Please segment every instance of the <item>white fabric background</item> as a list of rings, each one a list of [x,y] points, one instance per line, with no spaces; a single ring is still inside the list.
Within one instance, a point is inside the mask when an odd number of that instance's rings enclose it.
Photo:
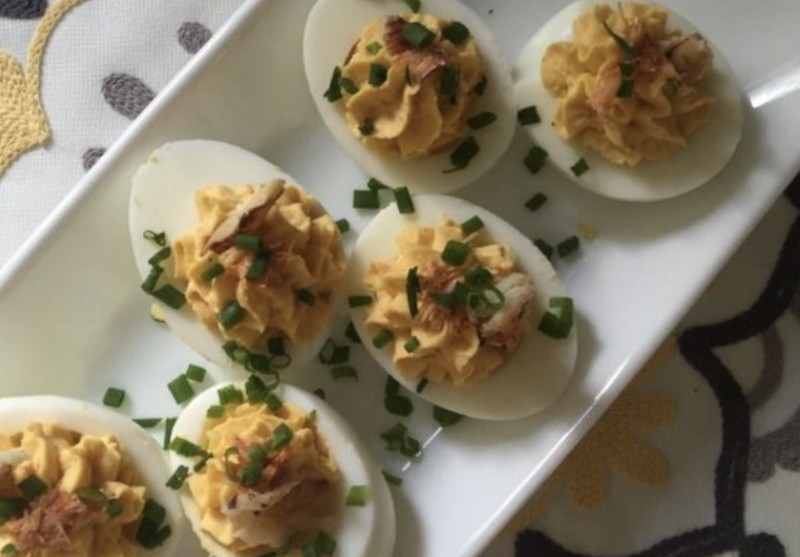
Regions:
[[[185,21],[196,21],[215,31],[243,0],[138,0],[134,1],[88,0],[65,17],[52,36],[44,60],[42,99],[53,129],[53,141],[45,148],[25,153],[0,180],[0,266],[5,263],[57,203],[84,174],[82,156],[88,148],[108,148],[131,121],[106,104],[101,91],[102,80],[111,73],[127,73],[138,78],[158,92],[191,56],[178,44],[177,31]],[[562,494],[536,527],[574,551],[598,555],[616,555],[643,549],[666,536],[709,523],[713,517],[712,495],[714,468],[720,445],[720,410],[706,383],[678,355],[674,354],[649,387],[654,391],[670,393],[679,404],[676,424],[646,437],[672,462],[673,474],[669,485],[648,489],[614,475],[608,502],[593,511],[579,509]],[[797,211],[782,199],[685,322],[691,324],[711,322],[746,309],[757,296],[773,265],[787,229]],[[772,532],[779,535],[789,555],[800,555],[800,522],[797,518],[800,484],[795,474],[779,469],[772,481],[748,487],[747,530]],[[753,418],[754,433],[767,432],[784,422],[800,401],[799,348],[797,319],[784,317],[779,327],[787,347],[784,386]],[[760,365],[760,346],[752,340],[720,353],[744,385],[752,384]],[[24,63],[27,46],[37,22],[0,19],[0,46]],[[486,551],[485,556],[512,557],[513,538],[501,538]]]

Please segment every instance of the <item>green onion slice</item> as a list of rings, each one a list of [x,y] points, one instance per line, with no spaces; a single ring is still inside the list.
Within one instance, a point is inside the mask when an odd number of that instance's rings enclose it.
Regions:
[[[415,13],[418,13],[421,7],[421,0],[404,0],[405,4]]]
[[[350,308],[355,308],[370,305],[373,303],[373,298],[368,295],[357,295],[348,297],[348,303]]]
[[[49,486],[45,482],[35,475],[30,475],[17,485],[27,500],[32,501],[46,492]]]
[[[473,116],[467,120],[467,124],[470,129],[475,130],[481,129],[490,125],[497,120],[497,115],[491,112],[485,111]]]
[[[184,465],[179,465],[171,476],[166,483],[166,486],[173,490],[177,490],[183,487],[185,481],[189,475],[189,468]]]
[[[281,423],[272,431],[272,449],[276,451],[290,443],[293,437],[293,431],[289,427],[282,423]]]
[[[152,266],[158,265],[162,262],[168,259],[171,255],[172,251],[170,247],[164,247],[151,257],[148,259],[148,263]]]
[[[361,344],[361,340],[358,334],[352,321],[351,320],[346,328],[344,333],[347,338],[351,342],[355,344]]]
[[[459,422],[464,417],[460,414],[437,406],[434,406],[433,413],[434,420],[442,427],[449,427]]]
[[[415,209],[410,192],[406,186],[402,186],[393,190],[399,213],[404,214],[414,214]]]
[[[470,36],[470,31],[465,25],[457,21],[452,21],[451,23],[445,26],[442,30],[442,36],[449,41],[454,44],[458,45],[467,40]]]
[[[524,126],[529,125],[541,123],[541,119],[538,113],[538,108],[534,105],[533,105],[520,109],[517,113],[517,117],[519,124]]]
[[[239,303],[235,299],[226,305],[217,315],[218,322],[222,325],[223,329],[230,329],[244,319],[246,315],[245,311]]]
[[[221,275],[225,273],[225,269],[220,263],[215,263],[203,271],[201,275],[201,279],[206,282],[210,282],[214,279]]]
[[[353,95],[357,93],[359,89],[355,82],[348,78],[342,77],[340,80],[340,86],[342,90],[349,94]]]
[[[211,405],[207,410],[206,417],[212,419],[218,419],[224,417],[225,410],[223,406],[219,405]]]
[[[359,190],[357,189],[353,191],[353,207],[356,209],[380,209],[380,199],[377,190],[370,189],[366,190]]]
[[[548,157],[547,151],[538,146],[534,146],[529,151],[524,160],[525,165],[531,173],[535,174],[539,172],[544,166]]]
[[[388,75],[388,71],[387,67],[377,63],[373,63],[369,65],[368,82],[371,86],[376,87],[380,87],[387,79]]]
[[[157,426],[162,422],[162,418],[142,418],[138,419],[132,419],[135,423],[144,429],[151,429]]]
[[[470,254],[470,246],[468,244],[454,240],[450,240],[446,244],[441,256],[442,261],[453,266],[460,266],[465,264]]]
[[[189,364],[185,373],[186,377],[191,380],[197,382],[202,382],[205,377],[207,372],[205,368],[193,364]]]
[[[244,401],[244,394],[233,385],[227,385],[217,391],[220,405],[224,406],[228,404],[242,404]]]
[[[76,490],[75,493],[82,502],[89,506],[103,506],[107,504],[108,498],[98,487],[85,487]]]
[[[561,242],[556,245],[556,250],[559,256],[563,258],[579,250],[580,246],[580,240],[577,236],[573,235]]]
[[[358,127],[359,132],[363,136],[370,136],[375,130],[374,122],[370,119],[365,119]]]
[[[402,478],[393,475],[383,471],[382,473],[387,483],[394,486],[398,487],[402,485]]]
[[[265,250],[260,252],[254,257],[246,274],[246,278],[250,280],[255,280],[260,278],[266,270],[270,261],[270,252]]]
[[[413,405],[410,399],[404,395],[392,394],[384,397],[384,406],[387,411],[392,414],[406,417],[413,412]]]
[[[324,93],[324,97],[330,102],[334,102],[340,100],[342,97],[341,87],[340,83],[341,79],[341,70],[338,66],[334,68],[330,83],[328,90]]]
[[[405,42],[417,49],[427,48],[435,38],[435,34],[429,29],[419,22],[413,22],[405,24],[402,31],[402,36]]]
[[[369,496],[369,486],[365,485],[354,485],[348,490],[345,501],[345,506],[356,506],[361,507],[365,506]]]
[[[443,97],[448,98],[454,97],[457,93],[460,79],[460,70],[459,66],[449,65],[443,68],[441,75],[439,92]]]
[[[529,210],[533,212],[537,211],[539,209],[547,202],[548,198],[546,195],[540,192],[536,194],[530,199],[525,203],[525,207]]]
[[[394,339],[394,335],[393,332],[387,329],[382,329],[373,337],[372,342],[376,348],[381,349]]]
[[[334,380],[347,379],[353,379],[358,382],[358,375],[357,371],[354,367],[347,365],[339,365],[331,368],[331,373]]]
[[[151,230],[144,230],[143,237],[161,247],[165,246],[167,242],[166,233],[162,231],[162,232],[157,233]]]
[[[423,392],[429,383],[429,379],[422,379],[417,385],[415,389],[415,392],[419,394]]]
[[[182,404],[194,397],[194,390],[185,375],[181,374],[172,381],[168,383],[168,388],[177,404]]]
[[[168,450],[171,442],[172,432],[175,424],[178,418],[172,417],[168,417],[165,421],[164,441],[162,446],[163,450]]]
[[[125,398],[126,394],[124,390],[116,388],[111,387],[106,390],[103,399],[103,405],[114,408],[119,408],[122,404]]]
[[[469,137],[457,146],[450,156],[450,161],[454,168],[445,171],[445,173],[461,170],[467,167],[471,161],[480,151],[480,147],[476,140],[472,137]]]
[[[410,316],[413,318],[418,314],[418,294],[421,290],[417,269],[417,267],[413,267],[408,270],[406,281],[406,291]]]
[[[575,176],[579,177],[583,174],[589,170],[589,166],[585,159],[581,157],[575,164],[570,167],[570,169]]]
[[[152,295],[155,292],[158,281],[165,270],[159,266],[152,266],[148,275],[145,279],[141,285],[141,289],[145,292]]]
[[[545,257],[549,260],[552,258],[554,251],[554,247],[544,240],[540,238],[537,238],[533,240],[534,245],[540,250]]]
[[[366,50],[369,54],[374,55],[378,53],[382,48],[382,47],[381,43],[377,41],[373,41],[373,42],[366,46]]]
[[[345,218],[336,221],[335,223],[337,227],[341,234],[344,234],[350,231],[351,227],[349,221]]]
[[[461,228],[463,233],[468,236],[484,228],[485,224],[479,216],[475,215],[461,224]]]

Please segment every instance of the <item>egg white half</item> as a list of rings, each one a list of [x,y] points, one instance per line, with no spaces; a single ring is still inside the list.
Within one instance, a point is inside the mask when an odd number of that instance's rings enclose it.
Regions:
[[[461,22],[469,28],[483,60],[488,83],[485,93],[474,104],[471,115],[486,111],[493,112],[499,118],[494,123],[482,129],[470,132],[480,145],[480,151],[465,169],[447,174],[442,172],[453,167],[449,157],[455,146],[443,153],[419,159],[403,161],[399,156],[382,156],[359,141],[347,126],[342,100],[331,104],[323,95],[329,86],[333,68],[341,65],[363,30],[371,21],[387,15],[401,15],[410,11],[401,0],[318,0],[309,14],[305,28],[303,51],[304,63],[311,94],[324,122],[338,143],[365,173],[392,187],[407,186],[413,193],[442,193],[455,190],[476,180],[491,168],[507,150],[515,130],[516,120],[510,67],[503,57],[498,44],[489,28],[475,12],[457,0],[423,0],[420,12]]]
[[[129,208],[129,228],[135,260],[140,276],[144,279],[151,269],[148,260],[159,248],[143,237],[144,230],[166,231],[169,246],[179,237],[193,229],[198,220],[193,197],[197,190],[213,185],[239,186],[244,185],[259,186],[276,179],[281,179],[303,191],[296,180],[271,163],[250,152],[230,144],[207,140],[191,140],[168,143],[155,151],[134,175]],[[233,365],[221,347],[225,340],[219,332],[208,328],[197,318],[187,303],[184,307],[177,311],[164,306],[164,319],[171,329],[188,345],[209,360],[223,366]],[[315,338],[304,344],[287,343],[287,351],[292,357],[292,365],[301,365],[312,360],[330,334],[330,320]],[[171,276],[171,266],[167,260],[164,277]]]
[[[536,291],[530,314],[531,327],[521,343],[503,365],[485,381],[459,386],[448,383],[429,383],[419,396],[432,403],[467,416],[489,420],[512,420],[535,414],[553,403],[566,386],[572,373],[577,353],[577,333],[575,325],[566,339],[556,340],[538,331],[537,326],[543,314],[547,311],[550,297],[569,296],[551,264],[529,239],[501,218],[483,208],[463,200],[447,196],[426,195],[414,197],[415,214],[400,215],[394,203],[383,209],[361,234],[349,262],[348,277],[349,295],[362,295],[370,293],[365,281],[368,265],[377,260],[394,258],[398,252],[394,239],[409,225],[435,226],[445,217],[461,223],[476,215],[484,221],[485,228],[481,233],[489,240],[507,245],[517,258],[519,268],[532,278]],[[350,309],[355,327],[368,351],[389,374],[411,391],[415,391],[417,383],[404,377],[393,364],[391,345],[379,350],[372,345],[365,323],[369,308],[360,307]]]
[[[721,171],[734,153],[742,134],[742,108],[741,93],[732,70],[722,53],[709,41],[714,56],[712,69],[700,84],[702,90],[713,96],[717,101],[709,120],[688,138],[687,145],[662,161],[644,161],[634,168],[609,162],[592,149],[585,147],[577,140],[565,141],[550,124],[555,120],[556,100],[543,86],[540,76],[541,63],[549,43],[572,40],[572,21],[598,4],[595,0],[579,0],[565,8],[548,21],[531,39],[523,49],[514,68],[515,96],[518,109],[533,105],[537,107],[542,123],[523,127],[536,143],[548,152],[550,161],[570,179],[590,191],[607,197],[630,201],[653,201],[674,197],[688,192],[704,184]],[[697,28],[671,9],[666,29],[676,29],[688,34],[699,32]],[[590,170],[577,178],[569,168],[582,158],[587,162]]]
[[[327,442],[341,474],[340,492],[337,497],[341,502],[341,509],[326,532],[337,541],[336,555],[343,557],[390,557],[394,550],[396,530],[395,513],[391,494],[380,468],[360,442],[356,434],[332,407],[314,395],[282,383],[275,392],[278,397],[308,412],[317,411],[317,428]],[[232,383],[216,385],[197,396],[181,413],[173,429],[173,437],[178,436],[200,445],[203,426],[208,408],[219,403],[217,391]],[[218,542],[201,528],[201,516],[187,486],[182,489],[180,498],[186,514],[203,547],[215,557],[239,557],[236,553]],[[364,507],[348,507],[343,504],[348,488],[355,485],[369,485],[369,497]],[[173,468],[183,464],[191,468],[195,461],[174,453],[169,453]],[[232,384],[244,391],[244,382]]]
[[[141,550],[140,554],[155,557],[167,557],[173,554],[182,538],[184,522],[180,504],[176,492],[165,486],[171,475],[164,453],[152,437],[130,419],[98,406],[79,400],[57,396],[42,395],[6,398],[0,399],[0,433],[11,434],[21,431],[31,422],[50,422],[78,433],[97,436],[114,435],[130,459],[138,477],[147,490],[148,498],[152,498],[166,509],[166,523],[172,528],[172,534],[163,545],[151,551]]]

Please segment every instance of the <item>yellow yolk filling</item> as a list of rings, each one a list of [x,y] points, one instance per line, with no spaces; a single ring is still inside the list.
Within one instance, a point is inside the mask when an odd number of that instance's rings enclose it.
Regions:
[[[308,341],[321,331],[333,310],[332,296],[343,280],[345,261],[340,234],[334,221],[322,209],[313,197],[291,186],[284,186],[281,194],[248,233],[260,236],[264,246],[270,253],[270,260],[262,277],[252,281],[245,276],[256,254],[233,247],[219,253],[207,248],[208,241],[215,229],[254,194],[252,186],[232,187],[220,185],[204,188],[196,193],[195,201],[199,222],[194,229],[177,240],[174,245],[175,277],[188,283],[186,297],[192,309],[207,327],[218,330],[225,337],[236,341],[250,348],[262,346],[272,337],[283,337],[295,342]],[[216,316],[233,300],[245,310],[245,317],[231,328],[224,329]],[[215,264],[221,264],[226,271],[211,281],[203,280],[203,272]],[[307,290],[315,296],[313,306],[298,299],[300,290]]]
[[[462,384],[484,380],[499,368],[508,355],[504,350],[482,344],[477,327],[462,313],[453,315],[449,310],[440,307],[423,293],[419,300],[419,312],[413,319],[410,314],[406,289],[407,272],[415,266],[422,285],[437,282],[436,290],[462,277],[471,268],[480,265],[488,269],[497,280],[516,271],[517,265],[513,254],[505,245],[481,241],[480,233],[465,237],[460,225],[450,220],[445,220],[437,227],[408,226],[397,239],[398,254],[394,259],[377,261],[371,264],[367,272],[366,282],[376,301],[370,307],[366,322],[368,330],[372,336],[384,328],[393,332],[395,338],[392,353],[395,366],[407,379]],[[471,243],[471,253],[466,263],[460,267],[452,267],[442,262],[442,253],[449,240]],[[404,344],[413,336],[419,340],[419,347],[409,354]]]
[[[692,75],[695,70],[686,60],[692,58],[675,51],[686,38],[680,31],[666,31],[669,12],[661,7],[623,2],[620,13],[605,5],[597,6],[593,11],[583,14],[573,22],[573,38],[571,42],[559,42],[550,44],[542,61],[541,76],[545,88],[558,99],[554,127],[565,140],[575,138],[613,163],[634,166],[645,160],[664,159],[687,144],[687,138],[708,120],[716,101],[712,97],[700,91],[696,85],[702,75]],[[631,78],[634,84],[631,96],[619,96],[620,85],[625,78],[620,67],[631,62],[604,26],[603,22],[638,52],[633,64],[636,68]],[[694,53],[695,62],[710,66],[711,52],[707,49]]]
[[[342,77],[351,80],[359,88],[355,95],[343,90],[346,120],[351,130],[363,143],[381,153],[395,153],[406,159],[423,157],[440,152],[466,136],[466,121],[476,97],[475,88],[483,77],[483,64],[474,41],[471,37],[460,44],[454,44],[442,37],[442,28],[450,22],[424,14],[409,14],[401,17],[407,22],[419,22],[435,34],[433,42],[424,49],[410,48],[400,53],[392,53],[385,39],[387,18],[373,21],[363,31],[342,69]],[[445,66],[458,69],[458,88],[452,98],[441,95],[440,85]],[[370,65],[379,64],[388,70],[386,81],[377,87],[369,83]],[[375,130],[366,135],[360,128],[368,121]]]
[[[146,488],[137,484],[128,458],[113,435],[100,437],[79,434],[48,423],[31,423],[24,431],[10,436],[0,435],[0,452],[22,449],[26,456],[16,465],[0,465],[0,499],[12,499],[22,497],[18,485],[30,476],[35,476],[47,484],[48,494],[57,491],[72,494],[81,489],[91,487],[98,488],[110,500],[118,500],[123,511],[112,519],[103,508],[87,507],[85,524],[52,547],[44,545],[26,550],[18,539],[13,536],[16,520],[10,520],[0,527],[0,548],[13,543],[21,556],[51,557],[131,557],[140,553],[140,546],[135,542],[136,529],[146,501]]]
[[[309,416],[297,407],[285,402],[280,409],[273,411],[263,404],[228,405],[222,418],[206,420],[201,446],[213,455],[202,471],[191,475],[187,481],[201,518],[201,528],[221,544],[239,552],[258,555],[284,546],[291,539],[300,544],[304,536],[314,535],[323,519],[330,517],[333,498],[340,482],[340,474],[326,442]],[[248,446],[267,443],[272,439],[273,431],[283,423],[293,432],[292,441],[267,459],[262,481],[256,486],[249,488],[244,487],[229,477],[225,453],[232,447],[241,447],[244,455]],[[289,488],[294,484],[298,485],[287,497],[295,497],[294,501],[279,510],[268,508],[257,512],[243,511],[237,515],[231,513],[236,507],[237,495],[248,492],[277,493]],[[239,462],[238,456],[228,457],[228,466],[236,467]],[[302,499],[295,496],[300,491],[306,491]],[[302,486],[315,486],[309,490]]]

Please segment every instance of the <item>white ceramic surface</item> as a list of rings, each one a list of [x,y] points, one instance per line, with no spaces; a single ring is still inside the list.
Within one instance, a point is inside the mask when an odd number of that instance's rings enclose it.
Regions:
[[[385,468],[404,477],[403,487],[392,489],[398,516],[397,557],[470,557],[478,554],[604,410],[700,294],[798,169],[800,153],[795,140],[800,122],[800,37],[793,28],[800,15],[800,4],[786,0],[766,4],[742,0],[674,1],[666,2],[695,23],[727,55],[750,103],[746,108],[743,139],[731,163],[708,186],[676,199],[643,205],[608,200],[582,190],[550,167],[532,177],[521,162],[531,143],[521,132],[500,164],[459,195],[493,210],[529,235],[557,241],[573,233],[577,222],[590,223],[601,235],[557,267],[578,307],[580,347],[574,378],[555,406],[532,418],[503,424],[467,420],[441,432],[430,419],[430,406],[415,399],[415,412],[406,422],[412,434],[424,441],[425,456],[414,464],[385,452],[378,434],[398,421],[383,410],[381,399],[385,375],[361,349],[351,359],[360,372],[360,382],[333,382],[327,370],[316,366],[295,370],[289,380],[305,388],[324,387],[330,403],[350,422]],[[108,385],[126,388],[130,395],[121,412],[138,417],[176,415],[179,411],[165,385],[198,358],[168,331],[151,322],[129,245],[126,219],[130,179],[149,152],[170,139],[205,138],[232,142],[265,156],[304,183],[337,218],[348,217],[355,228],[349,242],[365,227],[371,213],[351,211],[351,190],[366,179],[342,153],[317,116],[302,70],[302,29],[313,0],[250,0],[146,111],[0,273],[0,395],[57,393],[99,401]],[[567,2],[538,3],[521,0],[469,0],[493,29],[507,58],[514,59],[529,36]],[[538,190],[550,196],[547,204],[533,215],[522,204]],[[195,540],[188,536],[181,556],[202,556]],[[236,380],[228,371],[208,367],[213,380]],[[339,341],[346,320],[333,325]]]

